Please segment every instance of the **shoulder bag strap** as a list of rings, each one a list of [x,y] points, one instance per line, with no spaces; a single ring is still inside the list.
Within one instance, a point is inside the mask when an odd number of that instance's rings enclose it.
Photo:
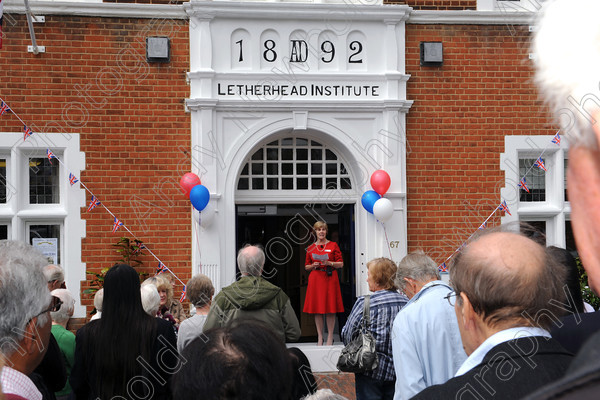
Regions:
[[[362,326],[363,328],[367,328],[370,324],[370,311],[369,313],[370,307],[370,295],[366,295],[364,298],[364,306],[363,313]]]

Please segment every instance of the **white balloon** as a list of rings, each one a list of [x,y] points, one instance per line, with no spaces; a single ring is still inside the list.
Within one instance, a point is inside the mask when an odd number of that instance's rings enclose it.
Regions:
[[[394,210],[392,202],[386,198],[380,198],[374,203],[373,210],[374,215],[379,221],[384,222],[388,221],[392,217]]]
[[[212,223],[215,217],[216,212],[216,208],[214,202],[215,201],[210,201],[204,209],[200,212],[195,209],[193,211],[193,216],[196,223],[200,223],[200,227],[207,229]]]

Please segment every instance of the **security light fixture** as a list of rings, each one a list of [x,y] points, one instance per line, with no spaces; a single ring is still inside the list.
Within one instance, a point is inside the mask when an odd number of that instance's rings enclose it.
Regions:
[[[170,39],[167,37],[146,37],[146,57],[148,62],[161,62],[166,63],[170,62]]]
[[[420,65],[425,66],[443,66],[443,46],[442,42],[420,42]]]

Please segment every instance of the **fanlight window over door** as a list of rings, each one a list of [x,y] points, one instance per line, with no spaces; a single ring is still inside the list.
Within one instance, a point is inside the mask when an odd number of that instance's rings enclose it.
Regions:
[[[349,174],[344,164],[334,152],[315,140],[297,137],[289,137],[272,141],[260,147],[247,159],[239,177],[237,189],[242,191],[263,190],[279,191],[284,190],[344,190],[353,189]]]

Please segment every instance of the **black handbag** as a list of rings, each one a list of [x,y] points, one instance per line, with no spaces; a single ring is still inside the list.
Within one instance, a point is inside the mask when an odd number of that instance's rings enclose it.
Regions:
[[[347,344],[341,351],[337,364],[337,369],[343,372],[362,373],[371,371],[377,368],[379,364],[375,347],[375,339],[368,329],[370,322],[369,314],[370,302],[370,295],[365,296],[363,315],[359,330],[358,335]]]

